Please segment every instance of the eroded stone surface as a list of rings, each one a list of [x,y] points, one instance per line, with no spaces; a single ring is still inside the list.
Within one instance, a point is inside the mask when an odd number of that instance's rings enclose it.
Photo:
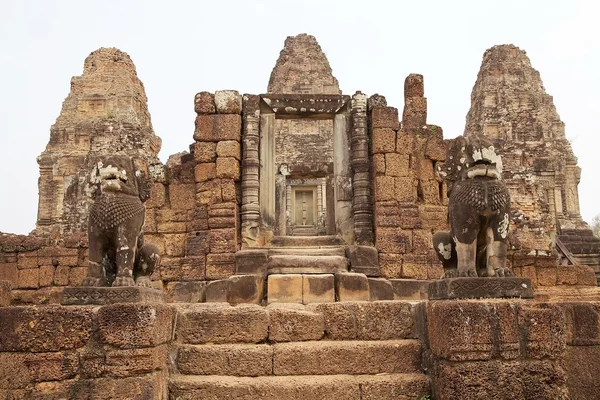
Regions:
[[[331,68],[326,57],[313,35],[302,34],[295,36],[291,36],[286,39],[284,47],[271,74],[267,93],[282,93],[289,94],[293,93],[324,94],[341,94],[337,79],[333,77]]]

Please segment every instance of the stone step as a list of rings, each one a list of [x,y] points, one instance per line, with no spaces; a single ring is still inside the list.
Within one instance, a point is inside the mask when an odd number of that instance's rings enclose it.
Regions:
[[[173,375],[169,382],[169,398],[181,400],[201,399],[206,400],[239,399],[248,400],[341,400],[363,400],[367,399],[390,400],[399,400],[418,399],[431,393],[428,378],[423,374],[383,374],[381,375],[353,375],[287,376],[237,377],[229,376],[197,376]]]
[[[298,274],[325,273],[329,274],[348,270],[348,263],[345,256],[333,256],[327,255],[323,256],[315,255],[279,254],[270,256],[267,265],[267,274]]]
[[[275,236],[270,243],[270,247],[293,247],[316,246],[322,246],[345,245],[345,242],[338,236],[329,235],[331,236]]]
[[[288,375],[333,375],[344,374],[353,375],[395,373],[420,373],[421,342],[413,339],[402,339],[398,340],[356,341],[313,341],[266,344],[221,344],[183,345],[178,348],[175,363],[180,374],[191,375],[224,375],[247,376]]]
[[[344,247],[338,246],[304,246],[300,247],[283,247],[271,248],[267,251],[269,255],[300,255],[323,256],[340,256],[345,257],[345,251]]]

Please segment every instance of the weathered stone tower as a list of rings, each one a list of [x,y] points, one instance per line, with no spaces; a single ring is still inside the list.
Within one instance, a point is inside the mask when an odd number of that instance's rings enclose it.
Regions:
[[[471,95],[471,108],[466,119],[465,135],[482,133],[494,141],[502,156],[504,167],[504,179],[511,192],[513,232],[512,248],[516,250],[536,251],[542,254],[556,249],[572,263],[599,265],[600,240],[595,240],[589,227],[580,216],[578,192],[580,169],[570,144],[565,135],[565,126],[558,115],[551,96],[546,93],[539,72],[532,67],[529,59],[524,51],[512,45],[500,45],[488,49],[483,56],[483,62]]]
[[[128,55],[115,48],[102,48],[93,52],[86,58],[82,76],[72,78],[70,93],[63,103],[61,113],[52,127],[49,142],[45,150],[37,159],[40,168],[38,216],[35,231],[40,234],[77,232],[86,230],[87,214],[90,200],[86,190],[86,177],[97,157],[110,154],[125,154],[142,159],[149,164],[159,164],[157,157],[162,142],[153,132],[144,86],[138,78],[134,64]]]

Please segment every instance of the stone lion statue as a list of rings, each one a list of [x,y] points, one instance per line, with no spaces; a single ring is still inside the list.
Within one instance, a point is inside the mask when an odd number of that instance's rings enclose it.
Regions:
[[[450,232],[437,232],[433,238],[434,248],[444,267],[444,278],[485,276],[490,277],[501,277],[513,275],[511,270],[505,267],[509,224],[510,198],[508,190],[501,180],[502,168],[501,158],[496,153],[492,142],[483,136],[457,137],[453,143],[445,163],[438,167],[438,174],[448,183],[448,216]]]
[[[90,187],[94,201],[90,209],[88,227],[89,255],[88,275],[84,281],[83,286],[151,286],[150,275],[159,264],[160,260],[157,246],[143,241],[143,229],[145,218],[145,202],[149,197],[150,181],[137,161],[127,156],[113,156],[98,161],[90,176]]]

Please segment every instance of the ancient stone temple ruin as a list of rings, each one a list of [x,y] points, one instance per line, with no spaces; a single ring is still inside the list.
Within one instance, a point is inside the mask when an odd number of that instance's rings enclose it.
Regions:
[[[85,61],[83,75],[74,78],[45,150],[40,156],[39,205],[36,229],[30,236],[0,235],[0,398],[269,399],[480,399],[589,399],[597,393],[594,374],[600,371],[600,296],[595,273],[600,272],[600,240],[594,238],[579,213],[577,161],[565,136],[565,127],[524,51],[508,44],[487,49],[473,92],[463,138],[444,139],[442,128],[428,123],[424,76],[412,73],[404,79],[404,109],[388,106],[384,95],[342,91],[316,38],[305,34],[287,38],[264,94],[241,94],[234,90],[190,92],[196,116],[188,150],[171,156],[165,165],[156,158],[162,143],[153,131],[144,88],[128,55],[114,48],[94,50]],[[510,194],[510,211],[492,227],[502,235],[496,271],[517,277],[472,277],[451,295],[440,295],[445,267],[433,246],[435,232],[448,232],[448,193],[453,191],[445,168],[452,163],[452,147],[480,140],[480,152],[493,153],[498,175]],[[87,231],[93,194],[105,167],[123,184],[136,185],[136,208],[145,200],[143,236],[134,228],[132,246],[111,246],[105,253],[90,250]],[[143,273],[144,288],[129,286],[134,280],[115,279],[120,287],[91,287],[97,283],[90,273],[114,253],[140,246],[143,240],[161,260]],[[104,223],[92,209],[91,228]],[[390,76],[391,88],[402,86],[402,79]],[[142,254],[133,268],[140,268],[147,254]]]

